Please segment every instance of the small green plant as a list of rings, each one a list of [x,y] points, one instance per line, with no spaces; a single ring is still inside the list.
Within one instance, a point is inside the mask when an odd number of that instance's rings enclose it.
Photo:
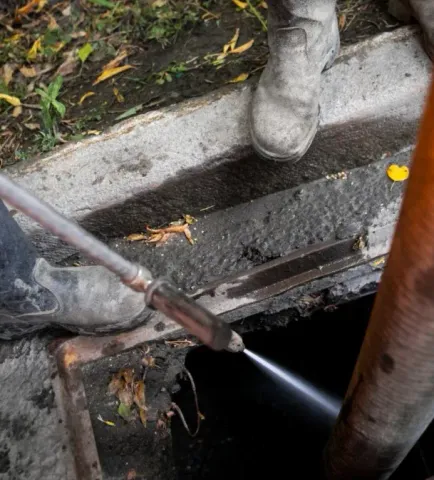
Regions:
[[[167,82],[168,83],[172,82],[173,77],[178,78],[185,72],[187,71],[187,67],[185,63],[181,61],[181,63],[174,64],[169,65],[164,71],[157,72],[152,75],[155,80],[155,84],[162,85]]]
[[[58,127],[57,123],[60,117],[62,119],[66,112],[66,106],[58,100],[58,98],[63,82],[62,76],[57,76],[54,81],[50,83],[48,87],[43,89],[39,88],[35,89],[36,92],[40,97],[41,115],[46,135],[50,134],[56,138],[58,135]]]
[[[39,150],[43,152],[48,152],[52,150],[57,144],[59,140],[58,135],[58,133],[40,131],[36,136],[36,140]]]

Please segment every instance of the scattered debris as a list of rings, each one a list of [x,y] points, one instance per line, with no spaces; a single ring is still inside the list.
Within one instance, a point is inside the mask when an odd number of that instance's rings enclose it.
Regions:
[[[243,82],[248,79],[249,75],[249,73],[243,73],[228,81],[230,82],[227,83],[236,83]]]
[[[406,166],[400,166],[396,164],[391,164],[387,169],[387,174],[389,178],[395,182],[401,182],[407,180],[409,176],[409,168]]]
[[[326,179],[331,180],[346,180],[347,178],[347,174],[345,171],[341,171],[343,172],[340,172],[333,174],[326,175]]]
[[[130,242],[133,242],[145,240],[149,237],[145,234],[139,233],[135,233],[128,235],[126,238],[126,240]]]
[[[375,267],[375,268],[381,265],[385,264],[386,260],[386,257],[384,256],[377,259],[372,262],[371,261],[371,266]]]
[[[188,339],[183,339],[181,340],[167,340],[166,339],[165,344],[174,348],[183,348],[192,347],[197,345],[196,343]]]
[[[361,250],[363,250],[367,245],[366,241],[363,235],[360,235],[355,242],[352,248],[356,251]]]
[[[103,423],[109,426],[114,427],[117,425],[115,423],[111,421],[105,420],[100,416],[102,415],[98,415],[97,419]]]
[[[124,368],[112,376],[112,378],[108,386],[108,393],[117,397],[119,401],[117,412],[119,416],[128,422],[134,421],[137,417],[137,412],[144,427],[146,427],[146,414],[147,410],[145,392],[145,385],[144,380],[137,380],[133,368]]]

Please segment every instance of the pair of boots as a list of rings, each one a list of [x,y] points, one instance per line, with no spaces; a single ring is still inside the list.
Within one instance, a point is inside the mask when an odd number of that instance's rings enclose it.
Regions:
[[[270,56],[253,98],[250,110],[250,131],[253,146],[260,156],[267,159],[279,161],[297,161],[306,153],[314,138],[318,127],[321,72],[331,66],[339,50],[339,34],[335,9],[337,0],[268,0],[268,37]],[[408,22],[413,17],[419,21],[424,32],[425,47],[429,56],[434,60],[434,0],[389,0],[389,12],[401,21]]]
[[[269,8],[269,37],[270,57],[253,99],[250,114],[250,126],[253,145],[259,154],[268,159],[284,161],[297,160],[307,151],[316,133],[318,122],[321,71],[331,66],[339,50],[339,37],[335,9],[335,0],[267,0]],[[7,339],[52,325],[61,325],[71,330],[83,333],[105,333],[130,328],[145,321],[150,312],[145,308],[143,295],[135,292],[120,283],[118,279],[101,267],[55,268],[39,257],[0,200],[0,338]],[[425,43],[428,54],[434,59],[434,0],[390,0],[390,11],[401,20],[408,20],[413,16],[419,20],[425,33]]]

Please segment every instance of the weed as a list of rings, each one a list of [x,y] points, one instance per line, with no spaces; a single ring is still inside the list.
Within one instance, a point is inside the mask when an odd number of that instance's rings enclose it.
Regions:
[[[179,63],[174,63],[169,65],[166,69],[159,72],[153,73],[151,76],[154,80],[157,85],[162,85],[167,82],[168,83],[172,82],[173,77],[178,78],[185,72],[188,70],[184,61]]]
[[[63,82],[62,76],[57,76],[54,81],[50,83],[48,87],[44,89],[38,88],[34,90],[40,97],[41,115],[46,134],[54,134],[55,138],[57,135],[57,121],[59,117],[62,119],[66,112],[66,108],[64,104],[57,99],[59,95]]]
[[[42,152],[47,152],[52,150],[57,144],[59,140],[58,135],[58,133],[40,131],[36,136],[36,143],[38,147],[38,149]]]

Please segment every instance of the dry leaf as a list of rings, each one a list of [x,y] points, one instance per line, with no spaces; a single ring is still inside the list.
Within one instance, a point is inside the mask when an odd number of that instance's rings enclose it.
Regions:
[[[344,28],[346,24],[346,14],[341,14],[339,17],[338,23],[339,29],[340,30],[342,31]]]
[[[194,346],[197,344],[192,341],[187,339],[183,339],[185,340],[167,340],[166,339],[165,344],[175,348],[184,348]]]
[[[75,39],[85,37],[89,36],[87,35],[89,34],[85,31],[77,31],[79,32],[75,32],[71,33],[71,38]]]
[[[134,398],[133,392],[129,385],[125,385],[124,388],[118,391],[117,396],[120,402],[128,406],[129,407],[133,404]]]
[[[121,50],[121,52],[113,59],[105,65],[103,67],[103,71],[112,69],[116,67],[128,56],[128,52],[125,50]]]
[[[373,267],[377,267],[385,263],[386,259],[384,256],[379,258],[378,259],[373,261],[371,264]]]
[[[391,164],[387,169],[387,174],[390,179],[394,181],[399,182],[407,180],[409,176],[409,168],[406,166],[400,166],[395,164]]]
[[[226,54],[229,50],[232,51],[233,51],[236,46],[237,42],[239,38],[240,30],[241,29],[237,28],[233,37],[228,43],[224,45],[223,49],[223,53]]]
[[[126,237],[126,240],[132,242],[143,240],[147,240],[147,236],[145,234],[135,233],[134,234],[130,234],[130,235]]]
[[[251,39],[251,40],[236,48],[229,53],[231,53],[235,54],[242,53],[249,49],[253,45],[254,41],[254,39]]]
[[[89,91],[82,95],[78,103],[80,106],[84,101],[85,99],[91,96],[95,95],[95,93],[91,91]]]
[[[190,225],[196,223],[198,220],[194,217],[188,214],[184,214],[183,217],[186,223]]]
[[[41,128],[39,123],[24,123],[24,126],[28,129],[32,131],[37,130],[39,130]]]
[[[145,386],[143,380],[135,382],[134,387],[134,402],[140,409],[147,410],[146,404],[145,393]]]
[[[132,469],[130,469],[127,474],[126,476],[126,480],[136,480],[137,474],[136,475],[136,470]]]
[[[33,78],[37,76],[37,72],[35,68],[36,67],[31,66],[31,67],[22,66],[19,70],[22,75],[26,78]]]
[[[227,83],[237,83],[245,81],[247,78],[248,80],[249,74],[247,73],[243,73],[228,81],[230,82]]]
[[[132,384],[134,379],[134,369],[130,368],[125,368],[123,369],[122,369],[118,372],[121,377],[123,377],[123,378],[127,384]]]
[[[116,88],[113,88],[113,93],[119,103],[123,103],[125,99],[124,99],[123,95],[119,92],[118,88],[114,87]]]
[[[61,11],[62,15],[66,17],[66,16],[70,16],[72,11],[72,7],[70,3],[66,8]]]
[[[0,93],[0,100],[4,100],[15,107],[21,105],[20,99],[14,96],[12,96],[5,94]]]
[[[140,409],[139,412],[140,419],[144,427],[148,426],[147,425],[147,414],[146,410],[142,409]]]
[[[267,5],[266,1],[262,1],[258,6],[258,7],[266,9],[268,9],[268,3]]]
[[[46,2],[43,0],[30,0],[27,4],[20,8],[16,10],[16,17],[18,17],[29,14],[35,7],[39,7],[40,3],[43,6]]]
[[[187,227],[184,231],[185,236],[191,245],[194,245],[194,240],[193,240],[191,232],[188,226]]]
[[[115,374],[117,375],[114,375],[111,381],[108,386],[108,393],[111,395],[115,395],[117,394],[119,390],[123,389],[125,385],[124,379],[123,379],[118,375],[120,374]]]
[[[59,28],[58,24],[57,24],[56,20],[52,15],[48,13],[47,15],[49,19],[49,21],[48,26],[47,26],[49,30],[58,30]]]
[[[161,243],[167,240],[169,234],[176,233],[183,233],[189,242],[193,245],[194,241],[191,234],[188,223],[178,225],[171,225],[167,227],[160,229],[153,229],[147,226],[147,231],[151,234],[151,238],[148,241],[148,243]]]
[[[63,54],[65,59],[56,72],[56,76],[59,75],[65,76],[69,75],[74,72],[75,69],[78,65],[78,61],[76,57],[76,53],[75,49],[74,49]]]
[[[3,76],[2,74],[4,84],[5,84],[7,87],[12,79],[16,66],[12,64],[6,63],[3,67]]]
[[[109,78],[127,70],[133,68],[133,66],[129,65],[124,65],[124,66],[112,68],[107,70],[104,70],[100,75],[93,83],[93,85],[96,85],[103,81],[107,80]]]
[[[99,130],[89,130],[85,132],[88,135],[100,135],[101,133],[101,131]]]
[[[114,422],[106,420],[104,420],[100,414],[97,417],[98,420],[105,424],[109,426],[113,426],[112,427],[116,426]]]
[[[244,2],[240,0],[232,0],[234,4],[238,6],[239,8],[244,9],[248,6],[248,3],[246,2]]]
[[[21,105],[15,106],[12,112],[12,116],[15,118],[16,118],[20,115],[21,115],[23,110]]]
[[[144,356],[141,361],[144,366],[150,368],[154,368],[156,365],[155,358],[151,356]]]
[[[29,60],[33,60],[36,58],[38,53],[42,50],[41,40],[40,36],[39,38],[35,40],[32,46],[28,52],[27,57]]]

